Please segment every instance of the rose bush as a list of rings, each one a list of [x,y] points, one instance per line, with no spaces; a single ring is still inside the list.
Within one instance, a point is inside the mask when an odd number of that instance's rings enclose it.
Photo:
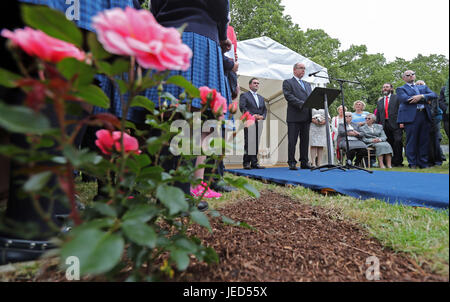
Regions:
[[[56,200],[66,201],[70,209],[74,228],[68,233],[58,235],[59,253],[62,268],[66,266],[64,260],[71,255],[79,257],[81,274],[103,274],[114,280],[126,268],[129,281],[141,280],[154,281],[162,273],[172,276],[174,269],[184,270],[189,266],[191,256],[207,263],[218,262],[218,256],[212,248],[202,246],[200,240],[186,234],[190,224],[197,223],[212,232],[209,219],[220,219],[228,225],[250,227],[244,223],[236,222],[214,210],[204,213],[198,211],[197,206],[202,197],[196,198],[184,194],[174,183],[194,182],[193,155],[184,155],[178,158],[163,154],[162,150],[177,133],[169,131],[173,117],[182,115],[192,127],[192,115],[188,110],[190,100],[200,97],[205,110],[212,110],[219,118],[227,111],[226,100],[216,91],[207,87],[197,88],[180,76],[169,77],[167,72],[155,73],[142,71],[142,67],[160,70],[188,68],[191,52],[181,41],[179,32],[161,27],[147,11],[113,9],[105,12],[93,19],[99,39],[92,33],[88,35],[89,53],[85,56],[78,48],[82,43],[81,32],[61,14],[48,9],[23,5],[24,23],[41,31],[29,29],[1,32],[14,43],[39,63],[28,67],[38,66],[38,78],[26,69],[22,75],[0,69],[0,85],[10,88],[21,88],[26,96],[24,106],[12,106],[0,101],[0,126],[12,133],[24,134],[31,143],[29,151],[13,146],[0,146],[0,152],[28,165],[23,191],[37,200],[41,196],[48,196],[50,204]],[[81,107],[87,103],[108,109],[110,101],[101,89],[93,84],[96,73],[102,73],[115,83],[122,94],[128,93],[129,101],[124,106],[124,118],[131,106],[147,109],[146,130],[138,129],[130,122],[107,113],[80,117]],[[75,202],[76,187],[73,176],[74,169],[100,179],[106,184],[103,197],[93,201],[87,201],[87,209],[80,213]],[[104,128],[97,132],[96,144],[100,151],[76,148],[74,141],[81,128],[87,125]],[[259,193],[242,179],[236,180],[226,177],[226,181],[256,197]],[[40,110],[46,99],[57,117],[58,124],[54,126]],[[185,90],[182,96],[173,96],[163,91],[162,86],[168,83],[177,85]],[[158,89],[159,101],[155,103],[141,95],[144,89]],[[161,161],[178,161],[178,169],[167,171],[161,168]],[[52,214],[45,212],[37,201],[33,204],[46,220]],[[59,182],[53,185],[48,181],[51,174],[56,175]],[[29,18],[36,8],[43,18]],[[212,159],[222,160],[223,155],[213,155]],[[48,146],[55,146],[56,153],[48,151]],[[50,33],[56,33],[59,37],[46,37]],[[45,21],[49,15],[52,20],[51,25]],[[246,122],[251,121],[252,116],[246,115]],[[88,64],[82,62],[86,57],[90,58]],[[169,102],[172,106],[156,106]],[[159,134],[149,136],[148,131]],[[186,105],[177,100],[187,100]],[[120,55],[117,59],[110,54]]]

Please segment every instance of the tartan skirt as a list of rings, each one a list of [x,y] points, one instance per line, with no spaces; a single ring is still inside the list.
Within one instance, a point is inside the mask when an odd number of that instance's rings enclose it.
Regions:
[[[182,36],[183,43],[187,45],[191,48],[193,55],[189,69],[185,71],[171,71],[168,76],[181,75],[198,88],[204,86],[215,89],[222,94],[227,100],[228,105],[231,101],[231,93],[224,73],[222,52],[220,46],[214,41],[204,36],[190,32],[185,32]],[[101,88],[111,100],[110,108],[106,109],[95,107],[93,113],[110,112],[118,117],[122,117],[122,106],[120,93],[109,79],[103,75],[97,75],[97,79]],[[139,107],[131,107],[126,118],[134,123],[143,123],[145,120],[146,110]],[[155,103],[156,107],[159,107],[157,87],[145,90],[142,94]],[[171,84],[169,85],[164,85],[164,91],[170,93],[177,98],[184,92],[183,88]],[[192,102],[192,107],[197,108],[201,108],[201,99],[194,99]],[[122,96],[124,102],[128,102],[128,93]],[[127,80],[126,73],[123,80]]]

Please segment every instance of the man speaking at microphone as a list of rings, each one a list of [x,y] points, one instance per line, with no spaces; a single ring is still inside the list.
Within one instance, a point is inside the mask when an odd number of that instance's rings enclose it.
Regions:
[[[295,158],[295,150],[298,138],[300,137],[300,165],[301,169],[312,169],[308,162],[309,138],[310,125],[312,118],[312,110],[303,106],[305,102],[312,91],[310,84],[302,80],[306,69],[304,63],[297,63],[294,65],[293,72],[294,76],[290,79],[283,81],[283,94],[288,103],[287,110],[287,117],[286,121],[288,126],[288,162],[290,170],[297,170],[297,162]]]

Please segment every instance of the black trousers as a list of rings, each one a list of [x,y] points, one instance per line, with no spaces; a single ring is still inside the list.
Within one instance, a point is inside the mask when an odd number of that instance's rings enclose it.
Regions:
[[[310,121],[306,122],[288,122],[288,165],[296,165],[297,163],[295,156],[295,149],[299,137],[300,139],[300,158],[299,160],[302,166],[308,164],[309,141]]]
[[[258,121],[253,125],[248,128],[244,128],[244,147],[245,153],[243,157],[243,165],[245,166],[249,165],[252,166],[256,166],[258,163],[258,159],[257,157],[259,149],[259,144],[263,128],[263,121]]]
[[[392,146],[393,152],[392,163],[394,166],[403,164],[403,144],[402,140],[403,136],[403,129],[399,128],[394,128],[386,121],[384,128],[385,133],[387,137],[387,142]]]

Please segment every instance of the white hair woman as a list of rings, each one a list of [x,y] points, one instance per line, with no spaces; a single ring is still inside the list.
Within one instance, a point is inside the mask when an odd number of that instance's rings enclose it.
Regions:
[[[373,114],[366,115],[366,125],[360,127],[360,131],[363,136],[362,140],[369,146],[375,147],[376,152],[376,156],[378,160],[380,168],[392,168],[391,162],[392,158],[393,151],[391,145],[387,142],[387,138],[383,129],[383,126],[375,123],[377,117]],[[384,159],[387,162],[385,167]]]
[[[352,122],[358,124],[358,126],[361,126],[365,124],[365,117],[370,113],[364,110],[366,106],[365,102],[364,102],[360,100],[356,100],[353,105],[353,109],[356,111],[352,113]]]

